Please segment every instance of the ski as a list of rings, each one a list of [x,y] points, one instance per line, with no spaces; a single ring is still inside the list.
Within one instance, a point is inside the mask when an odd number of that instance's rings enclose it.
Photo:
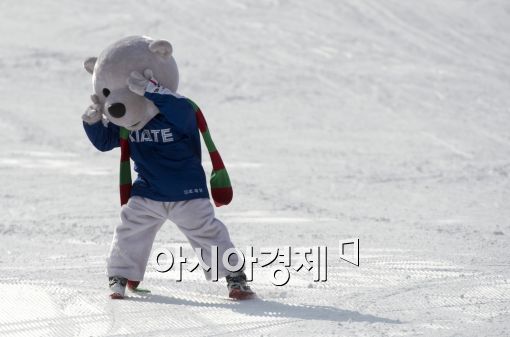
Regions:
[[[148,289],[142,288],[139,287],[140,281],[133,281],[129,280],[127,283],[127,287],[130,292],[140,294],[148,294],[152,292]]]
[[[230,290],[229,294],[229,298],[236,300],[247,300],[257,298],[256,293],[250,290],[244,290],[236,288]]]

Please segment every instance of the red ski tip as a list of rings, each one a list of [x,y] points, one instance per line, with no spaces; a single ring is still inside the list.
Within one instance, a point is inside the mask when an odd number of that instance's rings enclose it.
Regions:
[[[112,293],[111,295],[110,293],[110,298],[113,299],[123,299],[124,297],[124,296],[118,293]]]
[[[136,281],[128,280],[127,283],[127,287],[132,290],[133,290],[137,289],[138,285],[139,287],[140,281]]]
[[[229,298],[237,300],[245,300],[252,299],[256,298],[256,294],[254,292],[250,291],[245,291],[235,288],[236,289],[232,289],[229,293]]]

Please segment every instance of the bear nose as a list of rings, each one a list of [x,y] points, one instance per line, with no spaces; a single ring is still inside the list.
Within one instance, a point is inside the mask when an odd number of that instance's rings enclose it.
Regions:
[[[114,103],[108,107],[108,111],[111,116],[115,118],[120,118],[125,115],[126,112],[125,105],[121,103]]]

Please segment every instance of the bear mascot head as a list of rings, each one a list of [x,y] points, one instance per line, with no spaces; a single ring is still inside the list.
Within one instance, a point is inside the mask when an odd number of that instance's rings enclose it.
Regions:
[[[140,130],[159,112],[155,105],[150,101],[130,91],[128,87],[127,82],[131,72],[136,71],[142,73],[149,68],[157,74],[159,83],[164,87],[176,92],[179,80],[178,68],[172,54],[173,49],[170,43],[164,40],[155,40],[142,36],[130,36],[117,41],[109,46],[97,57],[90,57],[85,60],[84,67],[92,76],[94,94],[92,99],[103,107],[103,112],[112,123],[132,131]]]

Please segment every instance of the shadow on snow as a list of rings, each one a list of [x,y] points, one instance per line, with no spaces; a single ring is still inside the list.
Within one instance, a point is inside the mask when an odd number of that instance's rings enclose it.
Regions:
[[[349,321],[358,322],[379,323],[400,324],[400,321],[361,313],[356,311],[345,310],[329,306],[305,305],[291,305],[269,300],[257,299],[242,301],[232,301],[228,303],[212,303],[189,300],[158,295],[151,295],[144,297],[129,297],[125,299],[130,301],[166,304],[230,309],[232,311],[247,315],[256,316],[291,318],[306,320],[321,320],[341,322]]]

